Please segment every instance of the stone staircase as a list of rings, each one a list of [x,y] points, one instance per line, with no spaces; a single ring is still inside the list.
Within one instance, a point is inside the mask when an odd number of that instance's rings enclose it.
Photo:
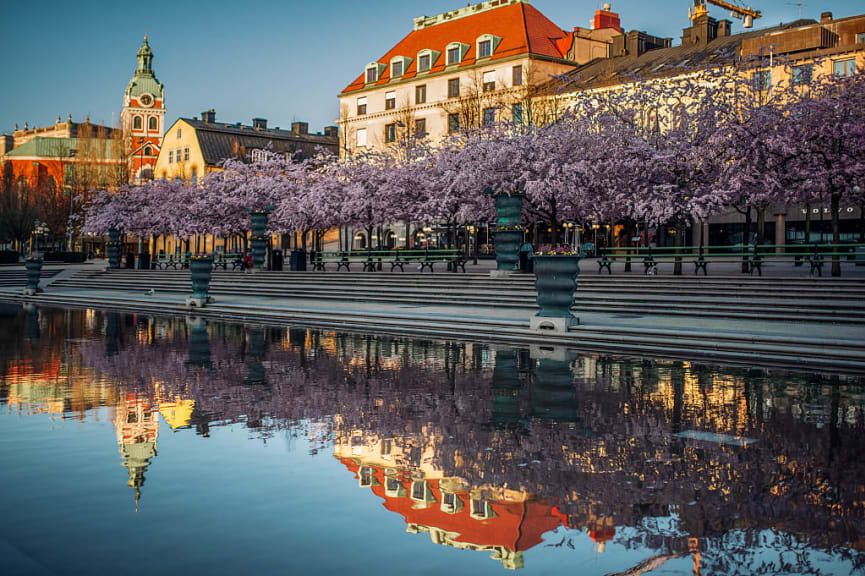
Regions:
[[[827,322],[843,324],[865,324],[865,279],[716,277],[626,276],[580,276],[574,307],[575,312],[599,312],[627,316],[660,314],[672,316],[799,322]],[[531,275],[514,275],[509,278],[494,280],[483,274],[428,274],[410,273],[262,272],[255,274],[214,271],[211,291],[213,295],[259,296],[347,302],[385,303],[421,306],[428,305],[486,307],[526,310],[536,309],[534,279]],[[188,271],[142,271],[132,270],[88,271],[54,281],[53,289],[141,291],[152,289],[160,293],[189,294],[191,285]]]

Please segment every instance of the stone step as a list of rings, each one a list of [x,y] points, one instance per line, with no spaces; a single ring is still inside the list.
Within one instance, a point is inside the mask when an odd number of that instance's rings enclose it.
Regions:
[[[438,287],[403,287],[377,286],[375,292],[370,292],[366,287],[321,285],[299,286],[288,284],[257,283],[253,285],[240,284],[216,280],[210,285],[213,292],[222,292],[309,297],[332,295],[348,298],[377,297],[389,296],[398,300],[413,296],[440,298],[480,298],[521,304],[528,300],[534,300],[536,293],[534,289],[483,290],[476,288],[468,289],[456,286]],[[670,296],[675,296],[678,301],[693,304],[712,304],[730,298],[735,305],[776,306],[811,306],[816,308],[835,309],[865,310],[865,299],[838,295],[824,291],[818,293],[786,294],[780,299],[777,293],[751,292],[746,295],[737,292],[703,291],[671,294],[640,291],[597,291],[590,288],[580,287],[577,292],[577,301],[608,302],[641,302],[667,305]],[[149,283],[136,280],[112,280],[71,278],[54,282],[55,286],[128,289],[175,291],[183,292],[190,289],[191,282],[187,280],[178,280]]]
[[[669,359],[678,358],[693,361],[704,357],[720,362],[742,365],[779,366],[798,369],[828,370],[834,372],[865,373],[865,346],[862,341],[849,339],[813,339],[768,334],[762,337],[751,334],[719,333],[709,331],[648,329],[635,330],[621,327],[604,328],[580,326],[565,334],[532,333],[523,322],[470,319],[452,317],[420,318],[408,315],[337,311],[331,312],[288,308],[267,310],[218,302],[192,314],[236,320],[249,320],[306,325],[338,329],[393,333],[427,337],[478,339],[516,344],[565,345],[596,353],[619,353],[655,356]],[[156,313],[187,313],[182,304],[144,299],[121,293],[116,296],[100,298],[100,307]],[[42,304],[93,307],[92,297],[85,295],[46,293],[30,300]]]

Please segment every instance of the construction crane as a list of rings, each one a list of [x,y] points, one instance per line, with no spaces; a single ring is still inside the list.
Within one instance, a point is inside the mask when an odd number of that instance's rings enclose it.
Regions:
[[[693,20],[708,13],[707,4],[712,4],[730,10],[731,16],[743,20],[743,28],[753,28],[753,20],[763,17],[761,12],[750,7],[743,7],[728,1],[722,0],[693,0],[694,6],[693,13],[689,8],[689,18]]]

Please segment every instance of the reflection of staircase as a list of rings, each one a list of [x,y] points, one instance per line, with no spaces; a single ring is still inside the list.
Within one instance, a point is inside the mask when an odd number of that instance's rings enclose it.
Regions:
[[[652,314],[792,321],[825,321],[865,324],[865,279],[831,279],[719,277],[580,276],[575,310],[639,315]],[[348,273],[295,272],[291,273],[266,272],[251,276],[236,272],[214,272],[212,294],[257,295],[314,299],[324,302],[337,300],[342,301],[428,305],[496,306],[513,309],[536,309],[534,276],[517,275],[505,280],[492,280],[485,274]],[[143,291],[153,287],[158,292],[189,293],[190,281],[189,272],[117,270],[113,271],[85,271],[53,283],[56,287]]]
[[[384,332],[420,336],[578,347],[599,353],[624,353],[683,360],[710,359],[725,363],[865,373],[865,280],[710,277],[580,277],[576,310],[585,323],[562,334],[530,332],[529,317],[536,312],[534,278],[520,275],[497,281],[479,273],[458,274],[295,272],[262,272],[254,275],[220,271],[214,273],[211,291],[216,301],[202,311],[203,315],[370,332]],[[45,304],[91,306],[164,313],[185,313],[184,299],[192,287],[188,271],[84,270],[71,277],[62,274],[34,301]],[[153,287],[155,295],[145,294]]]
[[[23,269],[8,269],[4,270],[0,270],[0,287],[19,287],[23,288],[26,284],[26,271]],[[55,276],[58,272],[58,270],[47,270],[43,269],[41,273],[41,278],[43,279]]]

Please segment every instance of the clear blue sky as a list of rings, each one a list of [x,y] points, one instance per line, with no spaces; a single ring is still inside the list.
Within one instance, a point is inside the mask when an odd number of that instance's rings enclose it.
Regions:
[[[411,30],[414,16],[432,15],[464,6],[459,0],[429,0],[422,2],[401,0],[347,1],[260,0],[252,3],[217,0],[198,2],[190,0],[130,2],[99,0],[0,1],[0,79],[0,132],[10,132],[15,124],[46,125],[71,112],[76,121],[89,114],[92,120],[110,124],[118,119],[124,89],[136,65],[136,52],[146,30],[155,54],[154,70],[166,89],[168,125],[180,116],[191,117],[213,106],[220,121],[250,123],[253,117],[267,117],[270,126],[288,127],[293,120],[307,121],[314,132],[338,118],[337,94],[373,60],[379,57]],[[613,0],[613,10],[620,13],[625,29],[638,29],[679,40],[691,0]],[[534,0],[533,4],[560,27],[587,26],[595,10],[604,3],[598,0]],[[750,0],[764,15],[756,27],[768,27],[797,19],[799,9],[792,0]],[[810,0],[802,8],[802,17],[818,19],[821,11],[831,10],[837,18],[865,12],[862,0]],[[710,13],[717,18],[727,17],[725,11],[711,6]],[[734,20],[734,32],[741,32],[741,21]]]

